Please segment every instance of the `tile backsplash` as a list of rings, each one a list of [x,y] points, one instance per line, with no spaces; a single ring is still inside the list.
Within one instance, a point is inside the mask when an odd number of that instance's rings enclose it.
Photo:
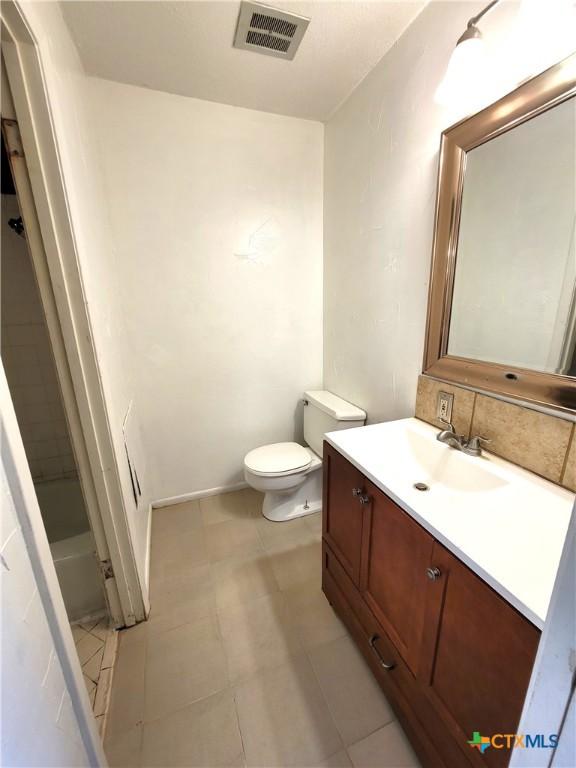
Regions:
[[[501,457],[576,492],[576,439],[574,422],[540,412],[421,375],[418,384],[415,417],[441,428],[445,426],[436,417],[437,396],[440,390],[454,394],[452,421],[457,432],[466,435],[480,435],[492,441],[486,449]]]

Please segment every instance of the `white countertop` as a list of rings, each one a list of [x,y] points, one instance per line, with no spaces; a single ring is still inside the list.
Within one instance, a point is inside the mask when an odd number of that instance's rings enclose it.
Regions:
[[[328,433],[325,439],[448,549],[540,629],[544,624],[574,502],[574,493],[486,452],[480,457],[468,456],[437,441],[438,429],[414,418]],[[421,493],[412,487],[415,482],[425,482],[430,489]]]

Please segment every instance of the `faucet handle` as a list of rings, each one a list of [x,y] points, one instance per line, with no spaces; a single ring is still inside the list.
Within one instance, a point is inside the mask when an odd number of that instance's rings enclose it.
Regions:
[[[479,435],[471,437],[466,444],[466,448],[471,451],[480,453],[481,451],[482,444],[488,444],[492,442],[492,440]]]
[[[454,426],[450,420],[445,419],[440,416],[438,416],[439,421],[446,425],[449,428],[446,430],[451,432],[456,435]]]

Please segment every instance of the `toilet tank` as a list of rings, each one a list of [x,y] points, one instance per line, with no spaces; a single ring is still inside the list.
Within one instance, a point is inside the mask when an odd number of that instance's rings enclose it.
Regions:
[[[328,391],[308,391],[304,393],[304,438],[306,443],[318,456],[322,457],[324,434],[328,432],[362,426],[366,418],[366,412]]]

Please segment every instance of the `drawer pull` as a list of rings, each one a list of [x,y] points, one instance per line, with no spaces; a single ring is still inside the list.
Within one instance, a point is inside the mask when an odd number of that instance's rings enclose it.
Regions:
[[[352,495],[359,500],[361,505],[366,505],[370,503],[371,499],[364,491],[362,488],[357,487],[352,489]]]
[[[376,645],[376,643],[380,638],[378,634],[373,634],[369,640],[369,644],[372,649],[375,653],[379,661],[381,666],[385,669],[389,671],[395,669],[395,663],[386,663],[382,657]]]
[[[429,579],[433,581],[437,580],[441,575],[441,571],[436,567],[428,567],[426,570],[426,574]]]

